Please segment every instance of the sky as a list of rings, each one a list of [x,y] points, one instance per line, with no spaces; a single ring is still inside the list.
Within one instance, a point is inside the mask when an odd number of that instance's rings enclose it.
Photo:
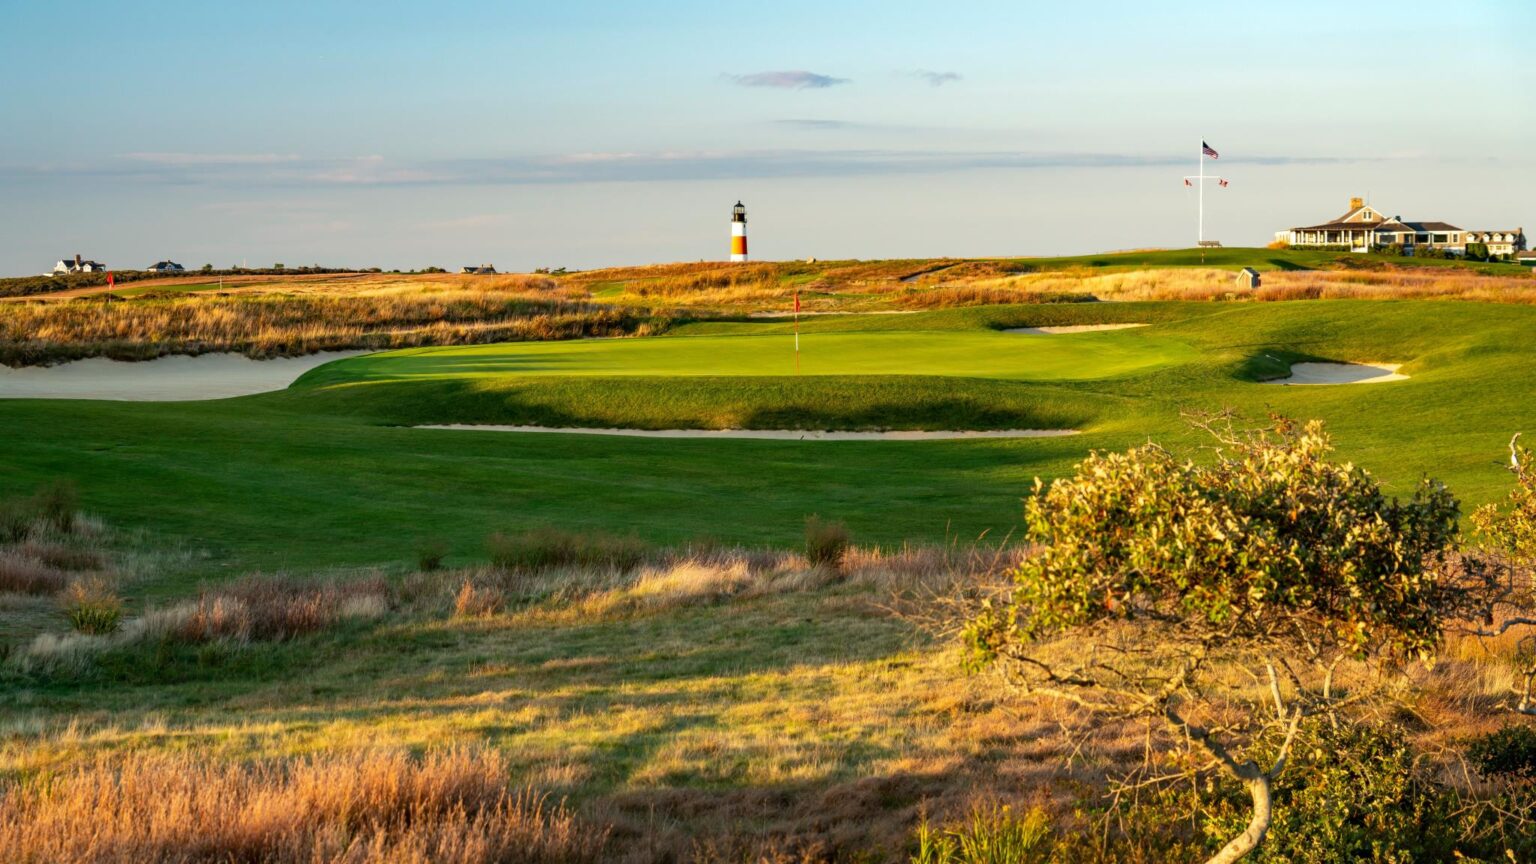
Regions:
[[[1527,0],[1248,3],[833,0],[600,2],[268,0],[259,3],[0,1],[0,274],[37,274],[75,252],[125,270],[169,258],[185,265],[447,267],[489,262],[506,271],[726,258],[731,204],[747,204],[752,256],[762,259],[1041,255],[1194,245],[1197,199],[1182,177],[1197,172],[1202,138],[1222,154],[1205,168],[1230,180],[1206,193],[1206,237],[1230,245],[1263,245],[1280,229],[1338,217],[1357,194],[1391,215],[1491,230],[1536,224],[1536,48]]]

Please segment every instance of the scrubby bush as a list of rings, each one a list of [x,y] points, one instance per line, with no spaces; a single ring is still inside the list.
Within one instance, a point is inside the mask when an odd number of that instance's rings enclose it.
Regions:
[[[31,503],[12,499],[0,500],[0,542],[16,544],[23,542],[29,536],[35,513]]]
[[[540,525],[513,532],[496,532],[487,538],[487,547],[492,564],[498,568],[511,572],[531,572],[574,567],[627,571],[644,563],[650,551],[644,542],[635,537],[624,537],[598,532],[581,533]]]
[[[1509,725],[1498,730],[1472,739],[1466,749],[1466,756],[1478,772],[1486,776],[1508,776],[1526,779],[1536,779],[1536,730],[1527,725]]]
[[[57,480],[46,485],[39,490],[35,498],[35,511],[43,521],[55,531],[66,534],[74,532],[76,525],[76,513],[78,505],[78,492],[73,483],[67,480]]]
[[[1293,864],[1353,864],[1358,861],[1397,864],[1452,860],[1461,843],[1451,811],[1454,798],[1417,768],[1415,755],[1400,728],[1383,725],[1341,725],[1336,729],[1324,720],[1310,722],[1292,748],[1291,763],[1274,788],[1274,819],[1266,843],[1253,854],[1251,861]],[[1231,796],[1214,806],[1203,826],[1217,844],[1240,831],[1249,819],[1247,802]]]
[[[843,521],[824,520],[818,515],[811,515],[805,519],[805,553],[808,561],[812,566],[824,567],[835,572],[841,571],[851,540],[851,535]]]
[[[1203,762],[1246,787],[1254,802],[1247,827],[1210,860],[1232,862],[1259,846],[1270,827],[1273,788],[1304,715],[1316,712],[1340,719],[1341,674],[1357,669],[1351,703],[1362,704],[1398,660],[1432,655],[1458,596],[1442,580],[1440,567],[1454,546],[1458,505],[1443,486],[1426,479],[1408,501],[1388,497],[1364,469],[1330,460],[1331,445],[1320,424],[1277,420],[1272,429],[1246,432],[1205,424],[1221,446],[1214,459],[1196,462],[1151,444],[1120,454],[1091,454],[1070,477],[1037,486],[1025,509],[1027,539],[1040,548],[1015,571],[1007,599],[983,604],[966,631],[976,663],[1005,662],[1015,683],[1044,698],[1065,699],[1101,716],[1162,718],[1170,747],[1191,746],[1204,752]],[[1212,685],[1237,669],[1268,686],[1246,691]],[[1208,729],[1191,718],[1220,708],[1247,718]],[[1263,763],[1240,753],[1273,736],[1282,742]]]
[[[312,583],[282,576],[254,575],[204,591],[196,601],[163,611],[171,636],[178,641],[197,643],[219,640],[246,641],[274,641],[292,638],[320,631],[346,618],[375,618],[387,609],[388,586],[379,578],[339,582]]]
[[[119,630],[125,605],[107,581],[98,577],[72,581],[60,597],[61,606],[66,617],[75,631],[89,635],[105,635]]]
[[[418,570],[422,572],[433,572],[440,569],[448,551],[448,546],[445,541],[438,539],[424,539],[418,543],[416,553]]]

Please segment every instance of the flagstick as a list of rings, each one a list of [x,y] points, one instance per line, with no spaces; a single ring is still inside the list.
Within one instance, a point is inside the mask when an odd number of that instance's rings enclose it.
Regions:
[[[1203,199],[1205,175],[1204,168],[1206,142],[1202,135],[1199,156],[1198,218],[1197,245],[1201,252],[1201,263],[1205,264],[1205,249],[1203,241]]]
[[[795,292],[794,313],[795,355],[795,368],[798,375],[800,371],[800,350],[798,326],[799,306],[798,287]]]

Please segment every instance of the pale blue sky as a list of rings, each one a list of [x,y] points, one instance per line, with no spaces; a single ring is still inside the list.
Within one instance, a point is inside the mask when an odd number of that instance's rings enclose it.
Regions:
[[[1201,135],[1223,153],[1218,168],[1233,185],[1208,197],[1208,235],[1232,245],[1266,243],[1276,229],[1333,217],[1358,193],[1390,213],[1487,229],[1525,225],[1536,187],[1535,24],[1520,0],[1380,4],[1152,2],[562,2],[1,2],[0,273],[37,273],[74,251],[125,269],[169,257],[189,266],[284,263],[400,267],[491,262],[504,269],[722,258],[727,252],[729,206],[747,202],[755,258],[1046,254],[1191,244],[1195,202],[1179,178],[1194,169]]]

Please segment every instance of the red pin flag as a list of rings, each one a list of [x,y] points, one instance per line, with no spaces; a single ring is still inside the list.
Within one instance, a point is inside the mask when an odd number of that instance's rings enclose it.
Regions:
[[[110,270],[107,274],[107,284],[109,288],[113,287],[115,284],[114,275]]]

